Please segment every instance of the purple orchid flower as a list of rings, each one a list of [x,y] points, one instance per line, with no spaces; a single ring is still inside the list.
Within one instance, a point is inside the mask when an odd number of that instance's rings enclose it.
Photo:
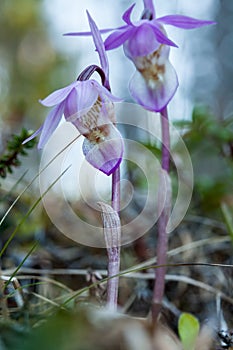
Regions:
[[[111,94],[109,84],[109,67],[103,41],[96,25],[87,11],[87,13],[93,39],[100,59],[101,68],[93,65],[85,69],[80,75],[76,81],[65,87],[54,92],[44,99],[39,102],[47,107],[53,107],[42,126],[30,137],[23,142],[27,142],[41,133],[38,148],[43,148],[46,143],[59,124],[63,115],[67,121],[73,124],[85,138],[83,145],[83,151],[86,159],[91,165],[100,170],[107,175],[112,174],[121,163],[123,152],[123,141],[121,135],[114,125],[114,117],[113,102],[118,102],[122,100]],[[93,79],[88,80],[95,70],[98,72],[102,79],[103,86]]]
[[[131,79],[129,85],[129,89],[132,96],[136,101],[145,108],[152,111],[159,112],[165,108],[174,95],[178,87],[178,79],[175,70],[169,60],[169,52],[171,46],[178,47],[175,43],[167,37],[165,30],[163,25],[170,25],[185,29],[190,29],[197,28],[216,23],[211,21],[195,19],[190,17],[179,15],[168,15],[163,17],[157,18],[154,6],[152,0],[144,0],[144,10],[141,19],[135,22],[131,22],[131,15],[135,4],[129,7],[121,17],[126,24],[115,29],[106,29],[99,31],[103,33],[112,31],[105,41],[105,49],[110,50],[123,45],[124,51],[127,57],[132,60],[137,70]],[[86,31],[85,33],[69,33],[66,35],[91,35]]]
[[[188,29],[192,29],[216,23],[211,21],[195,19],[187,16],[179,15],[169,15],[158,18],[155,17],[155,10],[152,0],[144,0],[144,11],[141,20],[133,23],[130,18],[135,4],[133,4],[130,8],[126,10],[122,17],[126,25],[116,28],[114,32],[106,39],[105,44],[106,50],[110,50],[118,47],[127,42],[127,48],[131,57],[141,56],[145,56],[157,50],[161,44],[178,47],[177,45],[167,37],[162,25],[171,25],[179,28]]]
[[[131,57],[127,51],[127,47],[125,44],[124,49],[125,53],[133,62],[137,70],[135,72],[129,82],[129,91],[134,100],[148,110],[156,112],[162,111],[167,105],[173,97],[178,87],[178,80],[176,72],[169,60],[170,47],[165,45],[160,45],[158,49],[152,53],[144,56]]]
[[[130,81],[129,88],[131,94],[135,101],[150,111],[161,112],[167,105],[173,97],[178,87],[178,80],[176,72],[169,60],[169,56],[170,46],[178,46],[167,37],[163,25],[172,25],[180,28],[187,29],[197,28],[215,23],[211,21],[200,20],[180,15],[170,15],[158,18],[155,17],[155,10],[152,0],[144,0],[144,11],[141,20],[134,23],[131,21],[130,17],[135,4],[130,7],[123,15],[123,19],[126,25],[118,29],[108,36],[105,42],[105,48],[109,50],[113,49],[123,44],[124,51],[127,57],[132,60],[137,69]]]

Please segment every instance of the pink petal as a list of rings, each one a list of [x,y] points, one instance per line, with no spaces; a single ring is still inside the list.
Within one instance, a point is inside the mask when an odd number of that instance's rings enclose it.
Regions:
[[[165,65],[165,71],[162,81],[157,81],[152,79],[149,81],[144,79],[142,75],[137,70],[132,78],[129,85],[129,89],[131,94],[135,101],[141,105],[148,110],[158,112],[162,110],[170,101],[174,95],[177,89],[178,85],[178,79],[175,70],[168,60]]]
[[[51,107],[65,100],[73,88],[77,83],[78,82],[73,82],[73,83],[67,86],[52,93],[44,99],[39,101],[41,104],[47,107]]]
[[[71,32],[63,34],[65,36],[91,36],[92,34],[92,32],[90,31],[88,32]],[[103,29],[99,30],[101,34],[107,33],[112,31],[116,30],[116,29],[116,28],[107,28],[109,29]],[[118,29],[120,29],[123,27],[119,27]]]
[[[156,73],[154,66],[156,65],[158,66],[162,66],[168,61],[170,50],[170,46],[164,45],[160,45],[159,49],[150,54],[146,56],[144,56],[130,57],[138,71],[142,72],[143,71],[145,75]]]
[[[159,45],[160,45],[155,36],[153,28],[149,23],[145,23],[133,29],[132,30],[133,34],[132,35],[124,45],[124,51],[126,55],[130,58],[140,56],[145,56],[153,52],[158,49]]]
[[[108,36],[104,43],[105,44],[105,48],[106,50],[110,50],[118,47],[124,43],[125,41],[129,39],[129,38],[132,34],[132,28],[127,26],[125,26],[125,27],[119,30],[117,30],[113,33]]]
[[[88,80],[86,81],[81,81],[79,86],[76,88],[78,97],[78,102],[77,102],[79,110],[79,111],[86,110],[90,109],[96,101],[98,97],[99,93],[98,88],[102,88],[102,87],[99,83],[94,80]]]
[[[99,100],[98,105],[94,105],[91,109],[87,110],[79,111],[80,117],[72,121],[72,122],[76,127],[79,130],[80,134],[85,135],[90,133],[94,130],[96,130],[100,129],[104,125],[112,124],[113,120],[111,119],[115,116],[114,113],[114,105],[110,102],[103,103],[101,99],[101,104]]]
[[[91,80],[91,81],[93,85],[96,89],[98,92],[98,93],[102,100],[103,101],[105,102],[109,100],[113,102],[121,102],[122,100],[122,99],[115,96],[107,89],[103,86],[101,85],[96,81],[95,80]]]
[[[157,23],[157,20],[152,20],[150,23],[153,28],[154,34],[156,38],[159,43],[175,47],[177,47],[177,45],[166,36],[160,28]]]
[[[123,101],[111,94],[107,89],[94,80],[88,80],[86,81],[79,81],[76,87],[72,91],[65,101],[65,107],[64,114],[67,122],[71,122],[78,127],[79,123],[79,119],[84,115],[88,113],[93,106],[97,101],[99,97],[104,105],[104,103]]]
[[[112,124],[108,125],[110,133],[106,140],[102,142],[96,143],[91,142],[87,139],[84,140],[83,147],[83,152],[87,160],[90,164],[104,173],[109,176],[115,171],[120,164],[122,159],[123,153],[123,141],[121,136],[119,132]]]
[[[65,119],[68,121],[70,121],[70,118],[76,118],[77,113],[78,109],[77,101],[78,97],[77,96],[77,92],[76,88],[73,88],[67,98],[66,97],[64,112]]]
[[[43,126],[40,138],[38,145],[39,150],[40,149],[44,147],[50,137],[57,127],[62,117],[64,109],[64,102],[60,104],[52,109],[49,113],[43,125]]]
[[[85,81],[78,81],[78,83],[73,91],[71,92],[66,101],[65,109],[64,114],[67,121],[72,122],[76,122],[74,121],[81,116],[82,114],[87,112],[93,105],[96,101],[98,97],[98,91],[93,83],[92,84],[93,80],[89,80]]]
[[[208,25],[216,24],[216,22],[204,20],[201,20],[193,18],[187,16],[179,15],[168,15],[157,19],[158,22],[169,25],[173,25],[173,26],[185,29],[190,29],[197,28]]]
[[[135,6],[135,4],[134,4],[130,6],[124,13],[122,17],[122,18],[126,24],[127,23],[128,25],[132,25],[132,23],[130,19],[131,14],[133,9]]]
[[[109,81],[109,65],[108,60],[105,49],[103,41],[101,37],[100,32],[96,24],[90,15],[88,11],[87,12],[87,13],[89,24],[92,34],[93,40],[95,44],[96,49],[99,55],[101,66],[102,67],[106,77],[107,81]]]

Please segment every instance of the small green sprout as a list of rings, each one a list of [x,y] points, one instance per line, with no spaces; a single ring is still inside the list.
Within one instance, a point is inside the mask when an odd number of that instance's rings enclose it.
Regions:
[[[192,315],[188,313],[182,313],[180,317],[179,316],[178,327],[178,331],[179,335],[183,348],[183,350],[195,350],[196,341],[199,333],[200,328],[200,324],[197,318]]]

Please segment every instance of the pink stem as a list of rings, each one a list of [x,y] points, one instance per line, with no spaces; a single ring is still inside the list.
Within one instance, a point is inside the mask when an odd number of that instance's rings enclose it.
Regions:
[[[167,108],[164,108],[161,112],[161,118],[162,138],[162,169],[169,173],[170,165],[170,143],[169,124],[168,117]]]
[[[108,249],[108,277],[111,277],[110,278],[107,283],[107,305],[110,310],[115,311],[117,310],[118,293],[119,281],[119,277],[115,277],[111,278],[113,276],[119,274],[120,262],[120,247],[114,247]]]
[[[112,207],[118,214],[120,210],[120,167],[118,167],[114,173],[112,175]]]
[[[110,277],[107,284],[107,303],[109,308],[114,311],[117,309],[118,292],[119,282],[119,277],[115,277],[111,278],[113,276],[119,274],[120,266],[120,243],[118,246],[114,246],[107,249],[108,253],[108,277]],[[120,168],[118,167],[112,176],[112,207],[118,214],[120,210]]]
[[[165,265],[167,261],[168,238],[166,230],[167,225],[169,217],[171,203],[170,202],[170,189],[168,189],[168,198],[166,198],[165,203],[158,221],[158,228],[157,251],[157,265]],[[153,296],[152,317],[155,322],[157,321],[161,310],[163,297],[165,288],[165,283],[166,267],[165,266],[155,269],[155,282]],[[166,173],[166,175],[169,175],[170,161],[170,145],[169,124],[168,119],[167,108],[164,108],[161,112],[161,118],[162,140],[162,168]]]

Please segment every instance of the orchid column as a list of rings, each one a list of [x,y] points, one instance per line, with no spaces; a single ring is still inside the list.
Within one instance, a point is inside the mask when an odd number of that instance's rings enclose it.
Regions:
[[[107,289],[107,301],[110,308],[115,310],[117,305],[118,287],[118,276],[111,278],[119,273],[120,259],[120,223],[118,215],[120,207],[120,175],[119,166],[121,162],[123,154],[123,140],[115,125],[116,123],[113,103],[121,100],[111,94],[109,80],[109,66],[103,42],[99,31],[95,23],[87,11],[91,32],[100,60],[101,66],[93,65],[87,67],[78,77],[78,79],[67,86],[54,92],[40,102],[47,107],[54,107],[49,113],[44,123],[31,137],[23,142],[27,142],[41,133],[38,148],[43,148],[46,143],[59,124],[64,113],[65,120],[72,123],[77,129],[80,134],[84,136],[83,148],[83,152],[87,161],[93,166],[107,175],[112,175],[112,203],[113,213],[109,206],[101,204],[105,238],[108,256],[108,266],[109,278]],[[95,80],[90,78],[95,71],[100,75],[102,85]],[[114,226],[109,228],[109,223],[113,217],[114,219],[110,225]]]
[[[108,50],[113,49],[123,44],[125,55],[135,64],[136,70],[129,84],[129,89],[134,100],[146,109],[153,112],[160,112],[162,135],[162,148],[161,171],[166,180],[167,188],[159,191],[166,190],[166,196],[165,203],[158,221],[157,252],[157,264],[162,266],[155,270],[156,276],[153,296],[152,315],[154,321],[157,321],[162,304],[162,299],[164,294],[165,282],[167,251],[168,247],[167,228],[171,206],[171,188],[169,174],[170,152],[170,142],[167,106],[170,101],[173,97],[178,87],[178,79],[175,70],[169,60],[170,46],[177,47],[177,45],[167,37],[166,32],[163,25],[172,25],[179,28],[188,29],[196,28],[215,23],[215,22],[199,20],[185,16],[177,15],[170,15],[159,18],[156,18],[155,9],[152,0],[144,0],[144,10],[141,19],[133,24],[130,18],[135,4],[130,7],[123,15],[123,19],[126,24],[116,29],[105,41],[105,48]],[[161,204],[158,197],[158,205]]]

